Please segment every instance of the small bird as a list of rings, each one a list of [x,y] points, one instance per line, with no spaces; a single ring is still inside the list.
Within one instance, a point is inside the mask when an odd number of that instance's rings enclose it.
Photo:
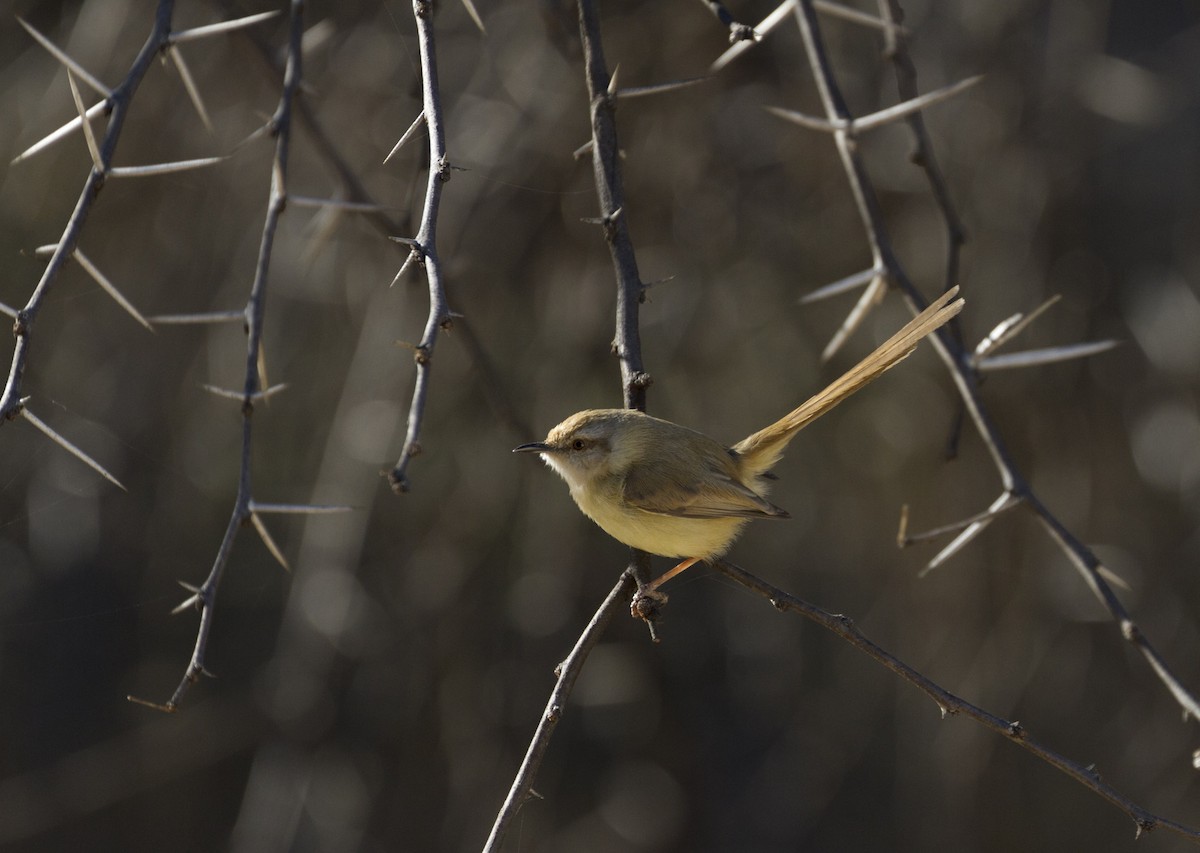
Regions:
[[[566,481],[578,508],[612,537],[636,550],[681,559],[681,563],[643,588],[650,592],[700,560],[712,561],[725,553],[751,519],[787,519],[789,513],[767,500],[771,470],[796,432],[909,355],[920,340],[954,317],[964,305],[954,286],[852,369],[781,419],[729,447],[694,430],[629,409],[597,409],[578,412],[551,429],[545,440],[516,447],[513,452],[535,452]]]

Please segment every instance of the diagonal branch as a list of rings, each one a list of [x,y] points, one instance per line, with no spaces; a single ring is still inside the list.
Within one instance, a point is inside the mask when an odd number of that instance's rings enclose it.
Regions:
[[[1200,830],[1157,816],[1134,802],[1103,781],[1095,768],[1082,765],[1037,743],[1019,722],[1005,720],[951,693],[865,636],[848,617],[827,611],[789,593],[728,562],[720,561],[714,565],[718,571],[749,590],[765,598],[779,611],[796,613],[814,622],[869,656],[928,695],[939,707],[943,715],[961,715],[1004,737],[1067,775],[1119,808],[1134,821],[1138,834],[1160,828],[1173,832],[1195,843],[1200,843]]]
[[[555,668],[557,679],[543,714],[507,796],[498,814],[484,848],[484,853],[498,853],[502,846],[505,835],[512,820],[532,794],[534,780],[554,730],[564,712],[567,700],[588,656],[603,634],[614,615],[628,603],[637,585],[632,572],[626,571],[587,624],[567,658]]]
[[[37,285],[23,308],[18,311],[13,327],[15,346],[6,384],[0,399],[0,425],[20,415],[23,406],[22,386],[30,355],[36,321],[47,295],[57,281],[65,264],[73,255],[93,205],[105,182],[106,171],[111,168],[113,156],[136,91],[155,58],[168,43],[174,0],[159,0],[152,30],[124,79],[108,97],[111,114],[103,139],[98,145],[99,167],[94,166],[88,175],[75,208]]]

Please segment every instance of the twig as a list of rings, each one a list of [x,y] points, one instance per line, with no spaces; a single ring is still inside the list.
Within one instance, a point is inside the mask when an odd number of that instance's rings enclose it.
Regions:
[[[988,451],[1001,478],[1004,493],[1028,506],[1040,519],[1107,610],[1125,638],[1132,642],[1186,713],[1200,720],[1200,702],[1182,685],[1138,627],[1103,576],[1099,559],[1053,515],[1037,496],[1015,462],[982,400],[971,353],[954,333],[944,329],[930,337],[955,382],[964,405]],[[861,216],[876,264],[884,269],[890,282],[903,292],[914,311],[922,310],[927,303],[911,280],[892,247],[876,195],[860,153],[845,129],[833,134]],[[798,0],[796,15],[829,123],[850,123],[852,118],[839,89],[822,38],[812,0]],[[922,163],[946,220],[949,245],[946,283],[954,283],[963,234],[939,170],[931,157],[921,124],[918,146]],[[910,66],[905,66],[899,40],[889,41],[903,98],[915,94],[915,75]],[[888,0],[884,12],[899,20],[897,0]],[[907,118],[911,126],[918,115]]]
[[[253,505],[251,472],[252,422],[255,401],[261,395],[260,364],[266,305],[266,289],[274,239],[279,219],[286,207],[289,147],[291,140],[293,105],[302,77],[301,39],[303,34],[303,0],[292,0],[288,58],[281,97],[271,124],[276,140],[270,193],[254,278],[245,313],[247,321],[247,354],[242,400],[242,442],[240,472],[234,507],[210,573],[186,603],[200,610],[200,623],[192,657],[182,679],[168,702],[158,707],[169,712],[177,710],[187,691],[203,674],[209,674],[205,667],[205,659],[219,585],[229,561],[238,530],[252,520]]]
[[[531,794],[536,774],[555,728],[564,713],[566,702],[589,654],[601,637],[615,614],[624,609],[637,585],[632,572],[626,571],[593,616],[579,637],[569,655],[555,670],[557,678],[544,712],[508,794],[498,814],[482,853],[497,853],[500,849],[511,821]]]
[[[452,317],[443,283],[441,265],[436,246],[437,220],[443,184],[449,180],[451,170],[446,155],[445,131],[438,79],[433,21],[433,7],[429,0],[413,0],[421,59],[423,103],[423,114],[428,130],[429,159],[427,184],[424,207],[413,250],[424,268],[428,284],[430,307],[422,338],[415,350],[416,380],[409,412],[405,439],[398,461],[388,475],[390,486],[397,493],[408,491],[409,483],[406,473],[410,460],[422,450],[419,441],[429,386],[431,364],[439,330],[450,328]]]
[[[819,625],[866,654],[928,695],[939,707],[943,715],[961,715],[1008,739],[1047,763],[1063,772],[1125,812],[1135,822],[1137,834],[1160,828],[1173,832],[1195,843],[1200,843],[1200,830],[1158,816],[1146,810],[1104,782],[1094,768],[1084,766],[1037,743],[1019,722],[1005,720],[951,693],[865,636],[848,617],[832,613],[788,593],[731,563],[720,561],[713,566],[723,574],[748,589],[766,598],[777,610],[797,613]]]

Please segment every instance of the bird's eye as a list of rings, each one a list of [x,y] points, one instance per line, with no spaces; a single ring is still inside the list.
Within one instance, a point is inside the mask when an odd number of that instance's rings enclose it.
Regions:
[[[586,446],[586,442],[582,438],[577,438],[571,442],[571,448],[577,451],[583,450]]]

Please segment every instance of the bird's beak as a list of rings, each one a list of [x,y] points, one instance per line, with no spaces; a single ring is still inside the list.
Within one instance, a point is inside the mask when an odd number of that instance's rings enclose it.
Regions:
[[[513,453],[528,452],[545,452],[551,449],[545,442],[534,442],[521,445],[513,449]]]

